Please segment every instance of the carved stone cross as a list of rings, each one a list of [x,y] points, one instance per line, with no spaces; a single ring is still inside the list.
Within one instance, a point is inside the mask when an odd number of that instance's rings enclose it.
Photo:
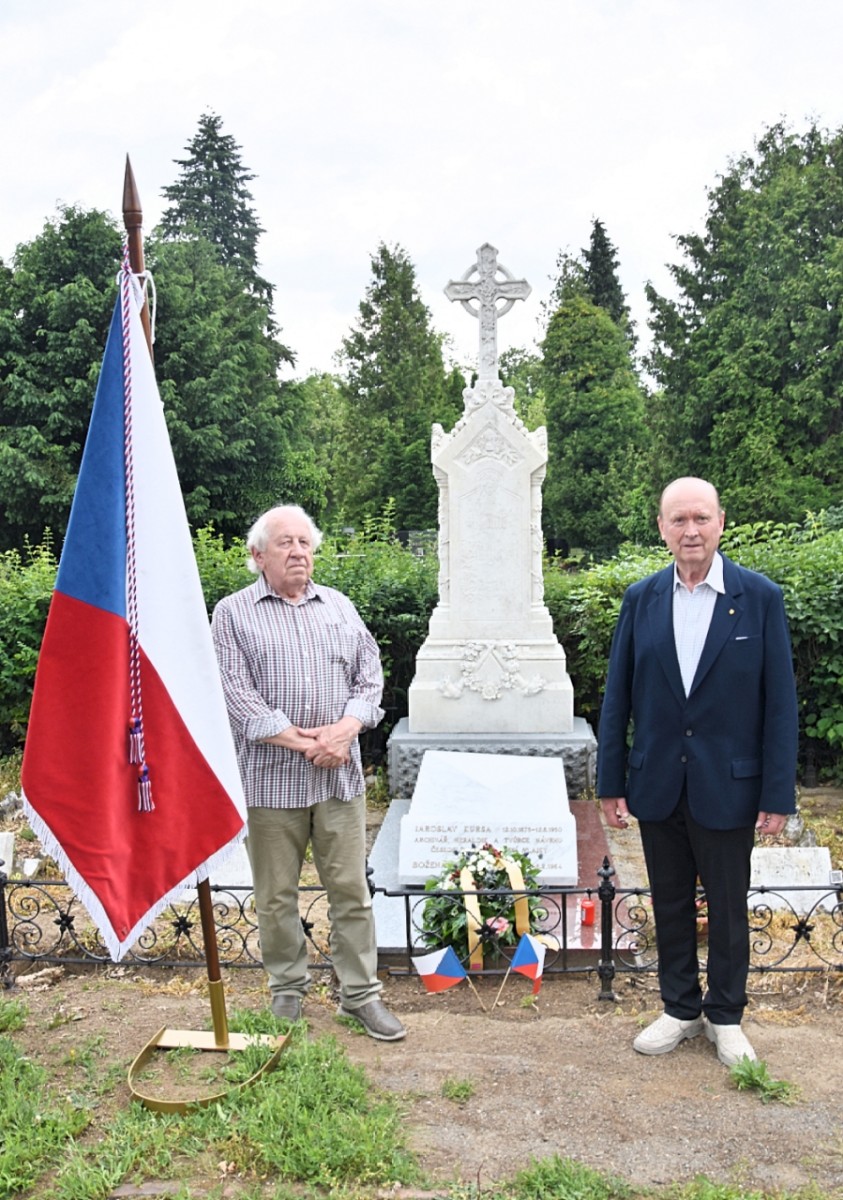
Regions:
[[[478,381],[498,380],[497,321],[511,309],[516,299],[526,299],[532,290],[526,280],[516,280],[510,271],[497,262],[497,248],[486,242],[477,250],[477,262],[466,271],[460,281],[450,281],[443,291],[451,301],[459,300],[465,309],[480,322],[480,339]],[[479,307],[472,307],[470,300],[477,300]],[[504,304],[498,307],[499,300],[504,300]]]

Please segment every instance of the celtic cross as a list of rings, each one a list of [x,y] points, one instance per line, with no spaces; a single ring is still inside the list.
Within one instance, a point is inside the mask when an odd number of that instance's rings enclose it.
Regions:
[[[532,290],[526,280],[516,280],[512,274],[497,261],[497,248],[486,242],[477,250],[477,261],[467,270],[459,281],[450,281],[443,291],[451,301],[458,300],[471,315],[479,319],[480,340],[478,381],[498,380],[497,321],[511,309],[516,299],[526,299]],[[478,307],[471,306],[472,299],[478,301]],[[498,308],[500,299],[505,302]]]

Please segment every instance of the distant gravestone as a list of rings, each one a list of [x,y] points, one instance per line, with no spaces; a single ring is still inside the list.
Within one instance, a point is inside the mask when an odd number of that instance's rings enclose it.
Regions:
[[[791,908],[799,914],[812,909],[821,900],[820,907],[831,911],[837,904],[837,889],[843,887],[839,872],[832,872],[830,852],[828,847],[755,847],[752,852],[750,886],[752,890],[763,888],[771,890],[750,895],[750,906],[763,903],[773,910]],[[809,889],[797,891],[787,890],[792,888]]]
[[[15,835],[10,831],[0,832],[0,871],[8,877],[12,877],[14,860],[15,840]]]
[[[563,763],[559,758],[534,758],[430,751],[424,755],[409,813],[402,818],[399,851],[399,882],[404,885],[421,885],[442,872],[443,865],[464,850],[489,842],[499,849],[505,847],[525,853],[539,868],[539,883],[576,886],[578,877],[576,821],[569,808]]]

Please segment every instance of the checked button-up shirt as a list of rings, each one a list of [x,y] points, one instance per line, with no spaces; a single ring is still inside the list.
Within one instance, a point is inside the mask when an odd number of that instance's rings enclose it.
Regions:
[[[261,575],[254,584],[220,601],[213,612],[212,631],[247,803],[251,807],[293,808],[309,806],[329,798],[348,800],[365,790],[357,739],[350,747],[351,762],[336,768],[317,768],[299,752],[261,741],[292,726],[308,729],[331,724],[348,715],[359,719],[364,728],[374,728],[385,715],[380,707],[383,679],[378,647],[350,600],[337,590],[309,582],[301,603],[293,604],[276,594]]]

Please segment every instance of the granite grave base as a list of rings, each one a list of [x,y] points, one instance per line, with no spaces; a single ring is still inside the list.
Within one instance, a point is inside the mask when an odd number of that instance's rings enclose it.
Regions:
[[[546,734],[478,734],[442,733],[420,734],[411,732],[407,718],[400,720],[390,734],[387,750],[387,761],[390,793],[394,796],[412,796],[423,756],[427,750],[548,757],[562,757],[569,797],[573,801],[594,786],[597,742],[590,727],[583,718],[575,717],[573,730],[568,733]]]

